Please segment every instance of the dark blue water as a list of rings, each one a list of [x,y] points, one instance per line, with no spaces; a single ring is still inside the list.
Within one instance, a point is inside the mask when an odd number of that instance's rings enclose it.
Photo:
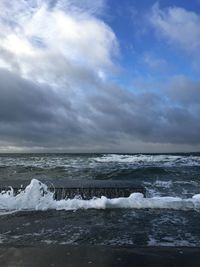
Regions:
[[[88,210],[66,211],[46,210],[48,211],[20,211],[0,216],[0,243],[16,245],[17,244],[26,245],[31,244],[35,245],[40,244],[54,243],[65,244],[93,244],[116,245],[147,246],[151,245],[170,246],[200,246],[200,225],[199,227],[200,214],[198,210],[188,210],[150,209],[112,209],[100,210],[94,209]],[[192,196],[200,193],[200,154],[196,153],[192,154],[158,154],[154,155],[148,154],[55,154],[5,154],[0,156],[0,181],[11,180],[15,181],[17,179],[29,181],[34,178],[46,182],[53,182],[56,180],[89,179],[108,180],[133,180],[147,188],[147,197],[151,198],[157,196],[166,197],[164,196],[177,197],[184,199],[192,198]]]

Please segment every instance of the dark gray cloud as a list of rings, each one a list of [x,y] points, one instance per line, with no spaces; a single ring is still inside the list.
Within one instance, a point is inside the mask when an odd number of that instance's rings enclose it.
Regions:
[[[80,130],[77,122],[76,124],[76,117],[70,103],[66,98],[65,101],[48,86],[42,86],[26,80],[10,72],[0,69],[0,79],[1,83],[0,88],[0,135],[2,140],[9,140],[17,145],[24,143],[24,145],[41,145],[41,143],[49,143],[49,141],[53,141],[54,137],[63,137],[63,132],[69,133],[73,136],[72,132]]]
[[[40,147],[46,150],[50,150],[61,149],[67,151],[116,151],[124,149],[128,149],[128,151],[135,151],[135,143],[138,142],[142,145],[141,150],[144,151],[146,146],[150,143],[154,143],[154,147],[166,144],[181,144],[183,149],[185,145],[192,145],[196,146],[200,145],[200,120],[198,114],[200,114],[200,106],[197,100],[200,88],[200,84],[188,81],[186,83],[185,78],[176,79],[169,86],[167,90],[167,94],[160,94],[149,92],[136,94],[122,89],[122,88],[103,82],[99,82],[99,87],[94,85],[93,91],[91,90],[85,91],[81,98],[73,90],[73,95],[57,91],[44,84],[34,83],[8,71],[0,69],[0,137],[2,148],[4,144],[16,147],[26,147],[31,149]],[[194,110],[193,102],[196,107]]]
[[[194,107],[195,105],[199,106],[200,104],[200,83],[197,81],[193,81],[188,79],[183,76],[182,76],[175,78],[172,82],[170,87],[168,91],[168,94],[171,100],[182,105],[187,106]]]

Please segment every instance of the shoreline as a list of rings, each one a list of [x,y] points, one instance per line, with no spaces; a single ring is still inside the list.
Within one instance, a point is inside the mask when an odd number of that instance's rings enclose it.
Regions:
[[[1,243],[0,248],[0,266],[5,267],[48,267],[46,266],[63,267],[65,266],[70,267],[84,267],[88,266],[101,267],[123,267],[128,266],[143,267],[141,266],[150,267],[180,267],[199,267],[200,261],[200,247],[129,247],[131,246],[124,247],[104,246],[66,245],[56,245],[38,246],[40,247],[32,246],[28,247],[20,246],[13,247],[9,246],[4,246]]]

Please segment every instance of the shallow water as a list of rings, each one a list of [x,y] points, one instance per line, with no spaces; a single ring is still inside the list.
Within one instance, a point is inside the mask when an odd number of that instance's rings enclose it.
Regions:
[[[16,245],[41,244],[84,244],[150,246],[200,246],[200,228],[199,224],[200,216],[199,210],[200,202],[198,195],[195,199],[191,197],[200,193],[200,154],[145,155],[139,154],[132,155],[112,154],[79,154],[75,155],[67,154],[39,154],[0,155],[0,181],[19,179],[29,181],[34,178],[44,182],[74,179],[133,180],[147,188],[147,200],[137,195],[137,199],[133,197],[128,200],[116,200],[117,204],[109,200],[96,200],[89,204],[80,200],[73,202],[66,202],[59,203],[52,200],[52,195],[45,195],[46,199],[42,198],[35,180],[34,189],[17,199],[11,195],[1,195],[0,228],[0,243]],[[152,198],[154,203],[152,207]]]

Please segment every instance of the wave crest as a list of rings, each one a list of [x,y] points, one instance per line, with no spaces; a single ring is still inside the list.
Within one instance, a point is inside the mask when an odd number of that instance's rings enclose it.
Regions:
[[[145,198],[143,194],[139,193],[132,193],[129,197],[125,198],[122,197],[118,198],[109,199],[103,196],[100,198],[95,198],[88,200],[78,199],[80,198],[58,200],[58,201],[54,199],[54,193],[49,191],[46,185],[35,179],[33,179],[27,187],[16,195],[15,196],[12,188],[5,192],[0,193],[0,210],[1,214],[5,214],[5,211],[35,210],[46,210],[50,209],[63,210],[91,209],[112,209],[116,208],[137,209],[161,209],[184,210],[200,210],[200,194],[195,195],[191,198],[184,199],[177,197],[159,197]]]

